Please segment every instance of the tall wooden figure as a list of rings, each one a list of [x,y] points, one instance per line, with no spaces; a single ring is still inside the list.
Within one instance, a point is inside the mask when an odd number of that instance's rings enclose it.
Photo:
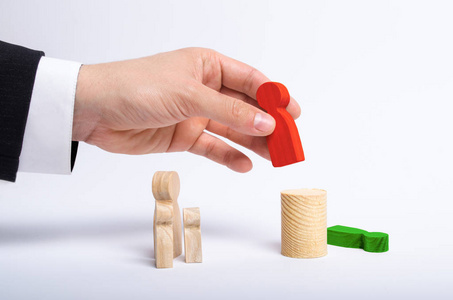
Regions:
[[[156,204],[154,218],[154,249],[157,268],[169,268],[173,267],[173,258],[177,257],[182,254],[182,231],[181,216],[179,206],[177,200],[180,190],[180,182],[178,174],[172,171],[170,172],[159,171],[154,174],[152,184],[152,189],[153,195],[156,200]]]
[[[260,106],[276,120],[276,126],[274,131],[271,135],[267,136],[267,142],[273,166],[276,167],[280,167],[299,162],[304,160],[304,154],[298,130],[293,118],[286,110],[290,100],[290,96],[287,89],[283,84],[275,82],[266,82],[259,87],[257,93],[257,100]]]
[[[173,219],[174,213],[173,208],[173,204],[167,201],[156,201],[154,217],[154,252],[156,267],[159,268],[172,268],[173,266],[174,237],[173,232]]]

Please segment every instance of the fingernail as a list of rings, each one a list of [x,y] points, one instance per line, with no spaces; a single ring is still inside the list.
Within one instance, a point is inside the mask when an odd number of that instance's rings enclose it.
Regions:
[[[275,120],[269,115],[261,113],[256,113],[254,121],[254,127],[259,131],[264,132],[268,132],[272,130],[274,128],[275,124]]]

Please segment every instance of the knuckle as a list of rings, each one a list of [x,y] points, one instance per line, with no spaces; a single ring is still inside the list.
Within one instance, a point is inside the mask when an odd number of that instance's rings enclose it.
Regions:
[[[216,141],[214,140],[215,141],[210,141],[206,144],[204,156],[210,158],[208,157],[212,157],[216,147]]]
[[[199,113],[200,105],[198,99],[200,98],[197,96],[198,92],[198,88],[196,83],[192,82],[187,82],[178,90],[183,91],[178,97],[178,101],[180,105],[180,109],[182,114],[187,118],[198,115]]]
[[[231,106],[230,111],[232,118],[235,120],[241,119],[242,115],[243,117],[244,111],[243,103],[241,100],[233,99],[231,102]]]
[[[194,49],[198,50],[197,51],[207,55],[216,55],[217,53],[218,52],[210,48],[206,48],[198,47]]]
[[[229,139],[229,140],[233,139],[235,131],[234,133],[234,131],[231,127],[227,127],[225,133],[225,138]]]
[[[243,90],[247,92],[251,92],[254,84],[254,78],[255,78],[258,71],[258,70],[252,67],[248,74],[247,75],[245,80],[244,81],[243,86]]]
[[[232,164],[234,157],[233,152],[231,151],[227,151],[223,157],[222,162],[225,166],[230,166]]]

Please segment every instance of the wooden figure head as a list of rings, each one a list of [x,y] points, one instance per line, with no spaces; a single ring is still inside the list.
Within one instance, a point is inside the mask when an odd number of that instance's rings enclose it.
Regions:
[[[152,182],[152,189],[153,195],[156,200],[170,200],[174,201],[178,198],[180,190],[180,180],[177,172],[171,171],[159,171],[154,174]]]

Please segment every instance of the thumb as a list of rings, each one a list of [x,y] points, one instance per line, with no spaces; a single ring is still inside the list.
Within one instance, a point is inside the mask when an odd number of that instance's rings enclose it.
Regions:
[[[243,101],[223,94],[205,86],[203,86],[198,97],[197,111],[198,115],[207,118],[212,119],[241,133],[253,136],[266,136],[271,134],[275,128],[275,121],[273,117],[262,110]]]

